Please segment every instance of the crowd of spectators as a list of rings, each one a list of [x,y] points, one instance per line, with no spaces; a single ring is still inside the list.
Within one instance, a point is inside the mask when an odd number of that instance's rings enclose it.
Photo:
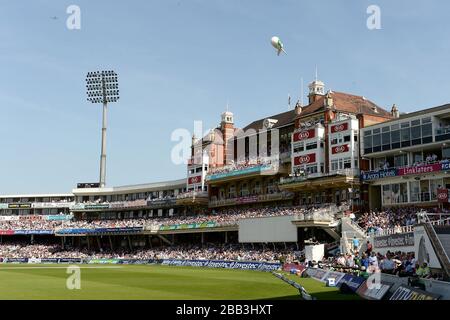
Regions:
[[[383,230],[390,229],[396,229],[400,228],[404,226],[415,225],[418,221],[417,215],[418,209],[414,207],[401,207],[399,208],[391,208],[381,211],[372,211],[361,214],[357,221],[360,226],[368,232],[379,232]]]
[[[307,261],[304,263],[306,267],[320,268],[332,271],[344,272],[363,277],[367,279],[371,274],[379,272],[394,275],[401,277],[408,277],[424,279],[434,279],[443,280],[442,274],[432,273],[427,263],[425,262],[420,263],[416,260],[414,252],[392,252],[388,251],[384,254],[374,252],[370,249],[365,252],[360,254],[358,252],[346,254],[341,254],[318,262],[312,261]]]
[[[292,248],[284,249],[276,249],[264,247],[254,248],[246,248],[238,244],[218,245],[210,244],[202,246],[198,245],[182,245],[167,247],[149,248],[134,250],[118,249],[113,251],[105,250],[101,252],[97,251],[92,251],[85,248],[81,249],[67,246],[63,249],[60,245],[52,244],[37,244],[16,243],[12,244],[0,244],[0,258],[61,258],[104,259],[140,259],[144,260],[153,259],[185,259],[208,260],[243,261],[249,261],[270,262],[277,263],[282,261],[293,262],[297,257]]]
[[[237,161],[228,165],[222,166],[220,167],[210,168],[208,173],[210,174],[227,173],[233,171],[239,170],[243,170],[249,168],[265,165],[277,165],[278,163],[272,159],[270,158],[249,158],[251,159],[239,160]]]
[[[301,216],[307,219],[315,215],[323,213],[328,206],[264,206],[266,207],[232,208],[225,208],[205,214],[200,214],[193,216],[180,216],[156,217],[129,219],[88,220],[54,220],[32,219],[10,220],[0,220],[0,230],[56,230],[60,228],[68,229],[122,228],[133,227],[151,227],[163,225],[188,224],[192,223],[215,222],[217,226],[226,225],[236,225],[239,219],[276,216],[295,215]]]
[[[53,230],[62,226],[62,220],[54,220],[32,219],[23,219],[19,220],[0,220],[0,230]]]
[[[439,159],[438,155],[434,153],[429,153],[423,158],[415,161],[410,165],[413,166],[419,166],[437,163],[441,164],[442,163],[446,163],[450,161],[449,159]],[[387,169],[395,167],[394,165],[387,160],[385,161],[380,163],[377,169],[376,167],[375,170],[387,170]]]
[[[429,221],[449,218],[447,209],[436,207],[424,209],[424,211],[416,207],[399,207],[397,208],[389,208],[382,211],[376,211],[378,210],[362,213],[355,221],[365,230],[370,233],[373,232],[378,233],[384,230],[392,230],[396,233],[402,232],[401,228],[405,226],[411,226],[417,224],[420,218],[420,214],[426,212]]]

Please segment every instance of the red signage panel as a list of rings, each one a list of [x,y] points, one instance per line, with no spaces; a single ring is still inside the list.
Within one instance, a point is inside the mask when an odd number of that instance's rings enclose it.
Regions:
[[[332,154],[335,154],[347,152],[349,151],[349,145],[347,144],[348,145],[344,145],[332,147]]]
[[[348,130],[348,123],[344,123],[340,124],[331,126],[331,133],[335,133],[344,131]]]
[[[298,166],[299,165],[311,163],[315,163],[316,161],[316,156],[313,152],[313,154],[310,154],[302,156],[298,156],[294,158],[294,165]]]
[[[429,173],[439,171],[441,171],[441,164],[431,164],[429,165],[425,165],[415,166],[400,168],[398,171],[398,175],[403,176],[401,175],[420,174]]]
[[[202,177],[203,176],[197,176],[193,177],[189,177],[188,179],[188,183],[189,185],[193,184],[197,184],[201,183]]]
[[[442,202],[444,203],[449,202],[448,191],[449,190],[444,188],[441,188],[437,189],[437,196],[438,202]]]
[[[293,141],[295,142],[304,140],[315,137],[315,129],[311,129],[303,131],[294,133],[293,137]]]

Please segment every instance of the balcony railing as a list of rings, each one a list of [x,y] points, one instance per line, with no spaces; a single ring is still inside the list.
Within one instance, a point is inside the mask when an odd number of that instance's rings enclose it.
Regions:
[[[292,199],[294,195],[289,192],[276,192],[278,193],[273,193],[257,195],[252,195],[232,198],[224,199],[216,199],[210,200],[209,205],[211,207],[225,205],[233,205],[249,203],[255,203],[259,202],[270,201],[283,200]]]
[[[177,199],[182,199],[199,198],[203,198],[208,197],[208,192],[206,191],[188,191],[190,192],[185,192],[177,195]]]
[[[388,177],[428,173],[440,171],[445,171],[450,170],[450,159],[445,159],[443,160],[429,161],[425,161],[417,162],[413,164],[404,166],[392,167],[383,167],[376,169],[368,171],[361,171],[361,176],[362,180],[374,180],[383,178]]]
[[[216,168],[211,168],[208,173],[206,179],[209,180],[213,180],[232,177],[235,176],[253,173],[260,173],[268,171],[276,171],[279,167],[278,163],[256,163],[258,164],[235,165]]]
[[[292,173],[289,177],[280,179],[280,184],[288,184],[306,181],[306,180],[314,178],[334,176],[335,176],[358,177],[360,173],[359,169],[355,169],[347,168],[349,169],[345,169],[335,170],[328,173],[306,173],[294,175]]]

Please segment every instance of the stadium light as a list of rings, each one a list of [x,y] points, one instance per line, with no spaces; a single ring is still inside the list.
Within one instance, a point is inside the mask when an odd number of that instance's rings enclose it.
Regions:
[[[102,71],[88,72],[86,78],[87,100],[93,103],[103,103],[102,132],[101,154],[100,161],[100,179],[99,183],[101,188],[105,187],[106,179],[106,138],[107,116],[107,104],[110,102],[117,102],[119,99],[118,78],[116,72],[112,71]]]

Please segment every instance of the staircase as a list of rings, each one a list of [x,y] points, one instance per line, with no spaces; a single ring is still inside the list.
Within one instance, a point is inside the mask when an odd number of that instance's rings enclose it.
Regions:
[[[342,235],[341,240],[341,252],[345,254],[346,253],[351,253],[353,245],[352,241],[355,236],[358,239],[360,244],[358,250],[360,252],[365,251],[367,246],[366,241],[367,241],[367,237],[366,233],[360,226],[353,222],[350,218],[346,217],[342,217],[341,220]]]
[[[450,278],[450,226],[434,226],[428,223],[423,225],[424,226],[430,239],[436,254],[441,265],[446,275],[446,279],[449,280]]]

